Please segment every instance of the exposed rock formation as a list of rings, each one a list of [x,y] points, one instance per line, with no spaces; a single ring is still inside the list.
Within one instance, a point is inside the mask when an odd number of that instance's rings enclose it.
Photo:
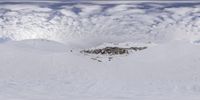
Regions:
[[[128,51],[135,50],[133,51],[138,51],[148,48],[146,47],[133,47],[127,48],[113,47],[104,47],[106,48],[98,49],[94,49],[86,50],[82,50],[81,53],[93,54],[97,54],[106,55],[104,54],[111,55],[118,55],[127,54],[130,52]]]

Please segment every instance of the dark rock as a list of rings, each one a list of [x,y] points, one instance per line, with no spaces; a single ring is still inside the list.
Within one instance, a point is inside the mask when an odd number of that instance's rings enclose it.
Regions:
[[[85,50],[81,51],[81,53],[96,54],[100,54],[105,55],[103,54],[113,55],[117,55],[128,54],[130,50],[138,51],[146,49],[148,47],[133,47],[127,48],[113,47],[104,47],[106,48],[99,49]]]

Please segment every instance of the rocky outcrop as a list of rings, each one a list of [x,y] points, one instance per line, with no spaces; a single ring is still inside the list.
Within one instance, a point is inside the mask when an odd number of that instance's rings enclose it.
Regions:
[[[133,50],[134,51],[138,51],[146,49],[148,47],[132,47],[128,48],[114,47],[104,47],[106,48],[98,49],[94,49],[86,50],[82,50],[81,53],[94,54],[96,54],[107,55],[105,54],[110,55],[117,55],[128,54],[130,50],[131,52]]]

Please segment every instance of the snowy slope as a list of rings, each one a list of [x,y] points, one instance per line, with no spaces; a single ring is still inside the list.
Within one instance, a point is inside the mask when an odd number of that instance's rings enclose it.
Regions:
[[[199,22],[200,2],[186,2],[188,3],[168,2],[163,3],[155,2],[149,3],[141,2],[118,3],[94,2],[77,3],[61,2],[45,2],[41,3],[35,2],[0,2],[0,80],[0,100],[200,100],[200,55],[199,55],[200,45]],[[100,56],[101,62],[93,59],[98,55],[85,55],[79,52],[84,49],[111,46],[114,44],[121,47],[128,46],[147,46],[147,49],[137,52],[133,52],[128,55],[121,55],[115,56],[110,62],[108,56]]]
[[[0,97],[4,100],[57,100],[65,100],[68,98],[77,100],[96,100],[131,100],[135,99],[140,100],[162,100],[198,100],[200,97],[200,76],[200,66],[199,68],[200,60],[200,55],[198,55],[200,47],[183,41],[179,42],[177,41],[151,47],[143,51],[133,53],[126,56],[117,56],[111,61],[105,60],[109,58],[105,57],[103,62],[99,62],[91,59],[91,56],[84,56],[74,49],[73,53],[66,49],[66,51],[60,51],[60,47],[64,50],[62,45],[58,45],[57,43],[48,41],[32,40],[32,42],[28,41],[18,42],[11,42],[0,45],[1,52],[0,53],[1,58],[0,59],[0,79]],[[52,47],[42,49],[44,45],[51,45]],[[40,45],[33,45],[33,43],[39,43]],[[54,46],[58,49],[52,51]],[[35,48],[30,47],[35,46]]]

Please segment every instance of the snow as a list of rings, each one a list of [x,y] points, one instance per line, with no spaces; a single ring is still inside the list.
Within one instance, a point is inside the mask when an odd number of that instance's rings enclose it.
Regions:
[[[199,2],[181,3],[146,3],[142,2],[116,3],[105,4],[103,0],[102,2],[68,3],[60,2],[30,3],[31,2],[13,4],[5,3],[0,3],[0,83],[0,99],[3,100],[94,100],[199,100],[200,96],[200,57],[199,52],[200,48],[199,43],[200,39],[199,30],[199,26],[200,22],[199,17]],[[87,55],[80,52],[82,50],[92,48],[102,48],[110,46],[122,47],[147,46],[147,49],[122,55],[113,55],[111,62],[109,56],[99,55]]]
[[[138,52],[134,52],[129,55],[115,56],[112,61],[108,61],[107,57],[98,58],[104,62],[100,62],[90,59],[94,56],[86,56],[80,53],[78,49],[74,49],[71,53],[68,47],[52,41],[38,40],[27,40],[29,41],[11,42],[4,43],[0,45],[1,52],[0,53],[1,58],[0,59],[0,79],[1,77],[0,85],[1,89],[0,93],[0,97],[5,100],[12,100],[12,98],[22,100],[30,100],[34,99],[41,100],[63,100],[67,98],[71,100],[84,100],[82,99],[91,100],[131,100],[136,98],[139,100],[145,100],[150,97],[154,100],[166,99],[167,100],[185,100],[190,99],[194,100],[199,98],[200,86],[199,84],[200,80],[199,66],[200,62],[200,56],[198,54],[200,47],[184,41],[177,41],[161,44],[149,46],[149,48]]]

